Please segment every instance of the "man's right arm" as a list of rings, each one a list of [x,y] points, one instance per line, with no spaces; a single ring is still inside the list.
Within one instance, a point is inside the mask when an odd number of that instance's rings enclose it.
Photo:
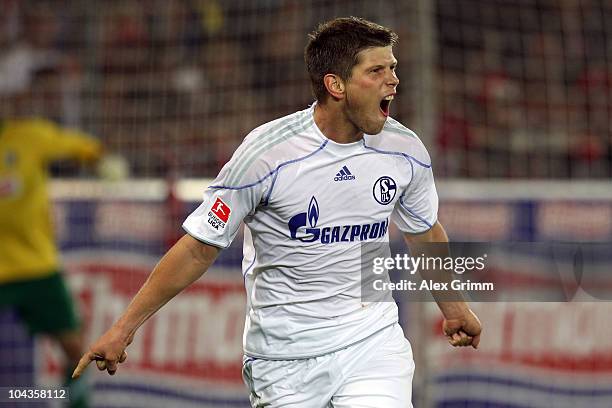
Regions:
[[[166,303],[205,273],[216,258],[220,250],[219,248],[203,243],[186,234],[164,255],[117,322],[93,344],[81,359],[73,374],[73,378],[79,377],[89,363],[95,360],[99,370],[107,370],[110,375],[114,374],[117,369],[117,363],[124,361],[127,355],[125,350],[132,340],[138,328],[150,317]]]

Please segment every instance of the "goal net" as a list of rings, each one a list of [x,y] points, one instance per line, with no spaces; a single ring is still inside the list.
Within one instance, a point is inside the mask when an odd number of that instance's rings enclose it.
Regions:
[[[440,219],[453,241],[612,241],[610,105],[609,29],[612,7],[606,0],[428,0],[375,2],[362,0],[236,0],[66,1],[0,0],[0,114],[2,118],[37,115],[90,132],[101,140],[107,150],[126,159],[131,177],[116,183],[94,181],[91,172],[71,163],[53,164],[52,174],[63,179],[53,184],[54,218],[67,278],[80,307],[88,343],[101,334],[122,311],[162,254],[181,235],[180,223],[197,204],[204,189],[251,128],[309,105],[313,101],[302,58],[306,35],[320,22],[338,16],[357,15],[391,27],[401,36],[395,52],[401,84],[391,114],[419,134],[430,151],[441,200]],[[493,406],[497,407],[612,406],[612,346],[603,319],[609,311],[608,303],[503,303],[474,305],[486,325],[480,352],[451,350],[440,333],[440,316],[433,304],[401,304],[401,321],[413,346],[417,368],[414,381],[415,407]],[[140,332],[130,350],[129,360],[113,378],[89,369],[93,407],[247,407],[249,397],[240,377],[244,292],[240,271],[242,239],[239,235],[207,276],[162,309]],[[13,310],[0,313],[0,387],[61,382],[63,356],[49,341],[38,338],[33,344]],[[581,337],[548,349],[549,338],[576,335]],[[528,328],[535,337],[530,344],[511,328]],[[570,183],[570,178],[601,178],[599,182]],[[391,229],[391,243],[403,243],[397,230]]]
[[[611,73],[609,64],[610,48],[610,28],[607,22],[612,14],[612,4],[603,0],[586,1],[492,0],[437,0],[435,13],[436,39],[436,146],[438,174],[450,177],[581,178],[611,177],[610,100]]]

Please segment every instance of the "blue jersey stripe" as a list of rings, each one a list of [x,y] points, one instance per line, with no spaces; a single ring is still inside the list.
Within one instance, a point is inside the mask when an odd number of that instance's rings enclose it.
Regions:
[[[236,169],[232,172],[231,179],[227,179],[229,184],[238,184],[248,169],[256,159],[269,150],[280,143],[293,137],[298,135],[308,127],[309,123],[308,117],[304,117],[300,115],[297,119],[286,123],[283,127],[273,131],[273,132],[262,145],[257,147],[243,156],[240,160],[233,160],[238,162]]]
[[[392,155],[396,155],[404,157],[406,160],[414,162],[421,166],[425,168],[431,168],[431,164],[427,164],[420,161],[414,157],[405,153],[401,152],[393,151],[386,151],[365,145],[364,146],[365,148],[376,152],[382,154]]]
[[[270,177],[274,175],[283,167],[287,165],[295,163],[306,159],[312,156],[324,148],[328,141],[326,141],[312,152],[302,157],[284,162],[278,165],[275,169],[271,171],[266,175],[258,180],[252,183],[247,184],[238,186],[220,185],[212,185],[208,188],[215,189],[240,190],[250,188],[255,186],[261,183]],[[271,191],[272,187],[271,188],[268,197]]]
[[[412,210],[404,204],[403,200],[403,196],[401,196],[400,199],[400,205],[414,217],[416,218],[425,224],[430,228],[431,228],[434,226],[430,223],[425,219],[417,214]]]

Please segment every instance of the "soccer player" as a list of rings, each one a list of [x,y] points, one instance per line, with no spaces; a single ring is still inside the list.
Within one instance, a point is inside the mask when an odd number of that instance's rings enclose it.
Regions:
[[[75,383],[71,378],[72,365],[78,362],[83,350],[80,327],[71,298],[61,274],[51,217],[51,206],[47,190],[48,164],[54,160],[71,158],[86,161],[97,160],[101,153],[100,142],[84,133],[59,127],[48,121],[37,120],[0,120],[0,307],[12,306],[16,309],[32,334],[41,333],[51,335],[61,346],[68,360],[66,383],[70,388],[71,407],[86,407],[87,396],[82,381]]]
[[[247,295],[243,374],[253,407],[411,407],[411,387],[414,365],[411,348],[398,323],[397,306],[392,302],[364,302],[360,295],[360,254],[362,244],[388,242],[387,230],[390,218],[405,233],[407,244],[448,241],[443,228],[437,220],[438,200],[429,156],[418,136],[388,116],[399,81],[395,73],[396,61],[392,49],[398,37],[388,28],[354,17],[335,19],[319,26],[310,36],[304,54],[316,101],[311,107],[268,123],[252,131],[204,194],[204,201],[182,224],[187,234],[163,257],[121,317],[86,353],[75,370],[75,377],[94,359],[100,369],[114,375],[137,329],[159,308],[204,273],[222,249],[229,246],[243,220],[245,224],[243,271]],[[444,330],[453,346],[479,345],[481,324],[465,302],[438,302],[445,317]]]

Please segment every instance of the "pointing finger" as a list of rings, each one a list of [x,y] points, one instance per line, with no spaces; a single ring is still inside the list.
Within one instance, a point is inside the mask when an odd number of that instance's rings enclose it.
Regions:
[[[72,375],[72,378],[76,379],[80,376],[85,369],[94,358],[94,354],[90,352],[88,352],[83,355],[79,361],[79,362]]]

